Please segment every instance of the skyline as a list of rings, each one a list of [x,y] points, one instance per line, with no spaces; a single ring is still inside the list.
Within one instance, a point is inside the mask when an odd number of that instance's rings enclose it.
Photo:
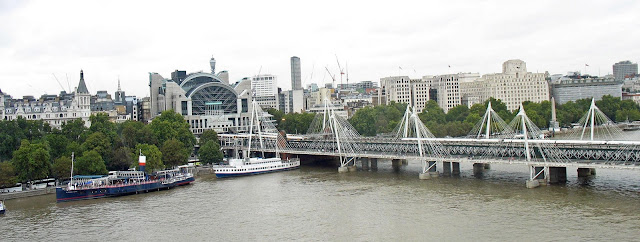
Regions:
[[[464,72],[499,73],[503,62],[510,59],[525,60],[529,72],[548,72],[552,74],[565,74],[569,71],[580,71],[586,74],[601,75],[612,73],[612,64],[626,59],[637,63],[640,52],[635,46],[640,36],[629,28],[640,19],[633,13],[640,9],[640,4],[633,1],[599,2],[574,1],[559,3],[548,1],[516,3],[509,1],[486,1],[479,3],[416,3],[399,1],[392,6],[335,2],[310,3],[302,7],[293,2],[211,3],[209,7],[197,2],[176,4],[161,2],[117,2],[108,4],[81,2],[42,2],[2,1],[0,5],[0,21],[12,24],[0,26],[0,90],[15,97],[27,95],[58,94],[62,89],[53,77],[54,73],[66,91],[78,84],[80,68],[84,70],[88,89],[93,94],[102,89],[114,94],[119,78],[126,95],[149,96],[148,72],[156,72],[167,78],[176,69],[192,72],[209,70],[208,61],[213,55],[217,62],[217,71],[228,70],[230,83],[259,73],[278,75],[278,88],[290,89],[290,56],[297,56],[301,58],[302,85],[330,83],[331,79],[324,70],[325,66],[340,80],[335,55],[344,69],[348,65],[350,82],[371,81],[378,82],[381,77],[401,75],[416,77]]]

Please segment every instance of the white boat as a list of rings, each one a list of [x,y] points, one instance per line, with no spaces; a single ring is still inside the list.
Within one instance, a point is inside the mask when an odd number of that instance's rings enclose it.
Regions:
[[[5,214],[6,209],[4,205],[4,201],[0,201],[0,214]]]
[[[215,167],[213,169],[217,178],[252,175],[287,170],[299,168],[300,164],[300,160],[296,158],[281,160],[278,150],[279,141],[274,143],[276,157],[270,158],[250,157],[251,151],[251,147],[254,125],[255,123],[257,130],[257,135],[260,140],[260,145],[263,146],[263,135],[261,127],[261,124],[271,125],[270,123],[260,119],[259,114],[262,112],[255,99],[252,103],[252,115],[249,128],[248,138],[248,142],[244,157],[247,157],[243,159],[236,158],[228,160],[228,165],[224,165]],[[276,141],[280,137],[276,134]],[[271,127],[270,128],[275,129],[275,127]]]
[[[300,164],[300,160],[296,158],[285,160],[277,157],[275,158],[267,158],[233,159],[229,159],[229,165],[224,165],[213,168],[217,177],[219,178],[239,176],[252,175],[287,170],[299,168]]]

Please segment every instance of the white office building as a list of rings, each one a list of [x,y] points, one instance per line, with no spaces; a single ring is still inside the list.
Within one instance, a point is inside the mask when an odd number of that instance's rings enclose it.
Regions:
[[[468,105],[471,106],[473,102],[483,102],[491,97],[498,99],[505,103],[508,109],[512,111],[516,110],[523,101],[539,102],[549,100],[549,88],[544,73],[535,73],[527,72],[526,63],[521,60],[509,60],[503,63],[503,73],[487,74],[474,81],[466,81],[460,83],[460,92],[463,98],[468,101]]]

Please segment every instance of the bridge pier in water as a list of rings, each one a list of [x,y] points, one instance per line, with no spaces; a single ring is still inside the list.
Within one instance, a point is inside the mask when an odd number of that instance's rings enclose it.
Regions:
[[[479,177],[481,177],[484,171],[485,164],[481,163],[474,163],[473,166],[473,172],[474,176]]]
[[[451,171],[452,165],[451,167],[451,162],[449,162],[443,161],[443,175],[446,176],[451,176],[452,172]]]
[[[458,162],[452,162],[452,176],[459,176],[460,174],[460,163]]]
[[[562,183],[566,183],[567,181],[567,176],[566,167],[549,167],[549,183],[553,184]]]
[[[370,170],[375,171],[379,170],[378,169],[378,159],[376,158],[369,158],[370,168]]]
[[[360,158],[361,168],[364,171],[368,171],[370,166],[369,163],[370,165],[370,158],[364,157],[365,158]]]
[[[595,168],[579,168],[577,169],[578,177],[588,177],[596,175],[596,171]]]

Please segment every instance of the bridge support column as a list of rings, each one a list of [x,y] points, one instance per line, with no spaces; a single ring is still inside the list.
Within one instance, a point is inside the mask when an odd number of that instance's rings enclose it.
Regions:
[[[484,169],[488,169],[487,170],[491,168],[491,165],[489,163],[485,163],[484,165]]]
[[[431,178],[431,175],[428,173],[419,173],[419,179],[422,180],[427,180]]]
[[[392,165],[393,167],[397,167],[402,165],[402,161],[399,159],[392,159]]]
[[[529,188],[535,188],[539,186],[540,186],[539,180],[532,180],[528,179],[527,181],[526,179],[526,187]]]
[[[565,183],[567,182],[567,178],[566,167],[549,167],[549,183],[553,184],[560,183]]]
[[[347,166],[347,170],[350,172],[356,172],[357,170],[357,168],[355,164],[351,166]]]
[[[361,158],[360,161],[361,162],[361,166],[362,170],[366,170],[365,171],[369,170],[369,166],[370,160],[369,158]]]
[[[443,160],[443,175],[446,176],[450,176],[451,174],[451,162],[444,162]]]
[[[369,159],[371,170],[373,171],[377,171],[378,169],[378,159],[376,158],[371,158]]]
[[[484,168],[484,164],[480,163],[474,163],[473,166],[473,170],[474,176],[481,176],[483,174]]]
[[[459,176],[460,174],[460,163],[458,162],[452,162],[452,175],[455,176]]]
[[[342,166],[338,167],[338,172],[340,173],[344,173],[348,172],[348,170],[347,166]]]
[[[429,161],[428,163],[430,168],[428,169],[428,173],[429,173],[431,177],[439,177],[439,172],[437,171],[436,162],[437,161]]]
[[[546,179],[547,175],[545,169],[545,167],[534,167],[534,177],[535,175],[535,174],[539,174],[538,176],[533,179],[538,180],[539,184],[541,185],[545,185],[547,184],[547,180]]]
[[[588,177],[594,175],[595,175],[595,169],[593,168],[579,168],[577,169],[578,177]]]

